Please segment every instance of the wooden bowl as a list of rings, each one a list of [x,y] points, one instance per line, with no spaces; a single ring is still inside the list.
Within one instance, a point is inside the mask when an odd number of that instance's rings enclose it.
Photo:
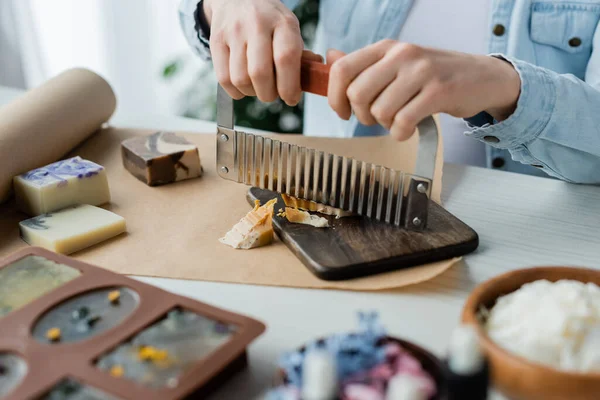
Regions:
[[[467,300],[462,315],[462,321],[476,325],[483,349],[487,356],[490,363],[492,380],[496,388],[511,399],[520,400],[600,400],[600,373],[582,373],[562,371],[533,362],[509,352],[497,345],[487,336],[478,317],[480,306],[491,308],[498,297],[515,291],[526,283],[544,279],[554,282],[563,279],[575,280],[583,282],[590,282],[600,285],[600,270],[564,267],[539,267],[513,271],[494,278],[476,287]]]
[[[414,357],[420,362],[424,370],[428,372],[436,383],[437,390],[437,394],[429,400],[444,400],[447,396],[446,370],[443,362],[433,354],[419,346],[410,342],[397,338],[388,336],[384,339],[385,343],[395,342]],[[285,374],[282,370],[278,370],[275,379],[274,386],[278,386],[285,383]]]

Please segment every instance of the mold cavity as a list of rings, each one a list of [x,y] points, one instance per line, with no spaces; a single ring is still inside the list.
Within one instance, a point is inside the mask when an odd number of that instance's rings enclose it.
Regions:
[[[81,271],[66,265],[57,263],[40,256],[28,256],[19,260],[0,269],[0,317],[1,317],[30,303],[40,297],[74,279],[81,275]]]
[[[173,388],[178,386],[180,377],[197,362],[206,357],[230,340],[235,335],[236,327],[176,307],[163,318],[146,328],[131,339],[99,359],[96,366],[116,378],[128,379],[152,388],[160,388],[164,387]]]
[[[27,372],[27,363],[20,357],[10,353],[0,353],[0,398],[2,398],[18,386],[25,376]]]
[[[56,344],[82,341],[95,336],[122,323],[135,309],[140,300],[137,293],[125,287],[112,287],[83,293],[61,303],[49,310],[36,322],[32,333],[35,339],[42,342]]]
[[[72,379],[65,379],[56,385],[45,395],[40,400],[119,400],[118,398],[107,394],[104,392],[94,388],[80,383]]]

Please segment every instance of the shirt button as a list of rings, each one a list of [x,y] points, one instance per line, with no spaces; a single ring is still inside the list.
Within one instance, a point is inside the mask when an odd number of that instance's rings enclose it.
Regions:
[[[582,43],[581,39],[577,37],[573,37],[575,38],[571,38],[568,43],[569,43],[569,46],[574,47],[579,47]]]
[[[499,143],[500,141],[497,137],[493,136],[487,136],[483,137],[483,140],[488,143]]]
[[[505,32],[505,27],[501,24],[496,24],[493,29],[493,34],[496,36],[503,36]]]
[[[505,165],[505,161],[503,157],[495,157],[492,161],[492,166],[495,168],[501,168]]]

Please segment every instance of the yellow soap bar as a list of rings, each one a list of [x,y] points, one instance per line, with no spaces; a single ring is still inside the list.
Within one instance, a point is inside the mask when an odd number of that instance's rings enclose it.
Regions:
[[[237,249],[249,249],[259,247],[270,244],[273,239],[273,235],[272,218],[274,210],[274,205],[278,199],[272,199],[262,206],[257,201],[253,210],[251,211],[227,232],[223,238],[218,240],[222,243]]]
[[[61,254],[70,254],[114,237],[126,231],[125,219],[109,211],[90,205],[77,205],[52,213],[45,214],[20,222],[21,237],[30,245],[42,247]]]

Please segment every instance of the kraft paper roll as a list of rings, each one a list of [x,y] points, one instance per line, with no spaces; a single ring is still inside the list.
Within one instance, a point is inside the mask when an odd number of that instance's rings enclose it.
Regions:
[[[14,176],[59,160],[96,131],[111,117],[116,107],[116,97],[111,87],[103,78],[91,71],[80,68],[68,70],[53,78],[42,85],[29,91],[11,103],[0,108],[0,203],[6,202],[10,195]]]

